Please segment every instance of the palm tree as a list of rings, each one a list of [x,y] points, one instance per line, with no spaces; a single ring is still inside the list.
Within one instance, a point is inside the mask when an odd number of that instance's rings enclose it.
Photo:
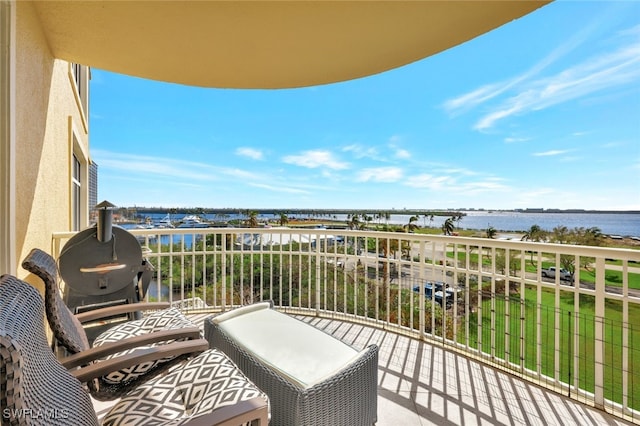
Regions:
[[[560,243],[568,243],[569,237],[569,233],[570,235],[568,228],[565,226],[555,226],[552,231],[552,235],[551,240]]]
[[[456,213],[456,214],[453,219],[457,223],[457,227],[461,226],[459,224],[463,217],[463,213]]]
[[[247,213],[248,219],[247,217],[246,223],[248,227],[254,228],[258,227],[258,218],[257,220],[258,213],[255,211],[248,211]]]
[[[288,217],[286,213],[282,212],[280,213],[279,222],[280,226],[286,226],[288,222]]]
[[[358,214],[354,213],[355,214],[352,214],[350,220],[349,218],[348,225],[349,229],[353,229],[357,230],[361,228],[361,225]]]
[[[382,214],[381,212],[377,212],[379,213],[375,213],[374,217],[378,224],[378,227],[376,228],[379,228],[381,224]]]
[[[538,242],[542,241],[545,237],[545,231],[543,231],[540,227],[540,226],[533,224],[528,231],[527,230],[523,236],[522,235],[521,241],[529,241]]]
[[[454,217],[451,217],[446,219],[442,226],[443,233],[446,235],[452,235],[455,228],[454,221]]]
[[[529,241],[540,242],[546,238],[546,232],[541,229],[538,225],[535,224],[530,227],[530,229],[522,236],[521,241]],[[534,251],[530,251],[531,256],[530,261],[531,265],[534,265],[533,252]]]
[[[406,232],[411,232],[415,231],[418,227],[415,222],[419,221],[417,216],[412,216],[409,218],[409,222],[402,228],[404,228]]]
[[[583,238],[582,244],[586,245],[595,246],[599,246],[603,237],[601,230],[597,227],[591,227],[586,229]]]
[[[497,231],[494,227],[490,225],[487,229],[486,232],[487,238],[492,239],[493,239],[496,237]]]
[[[367,214],[363,214],[363,220],[366,221],[367,224],[367,228],[369,228],[370,223],[373,219],[373,217]]]

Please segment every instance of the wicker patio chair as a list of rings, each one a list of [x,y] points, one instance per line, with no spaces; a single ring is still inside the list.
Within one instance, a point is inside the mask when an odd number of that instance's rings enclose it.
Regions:
[[[129,354],[133,351],[180,341],[197,339],[202,343],[202,334],[199,328],[186,318],[178,309],[169,307],[169,303],[133,303],[107,307],[74,315],[63,301],[59,291],[57,267],[54,258],[47,253],[37,248],[32,250],[24,260],[22,266],[42,279],[45,287],[45,304],[47,320],[56,340],[70,355],[61,359],[61,363],[69,369]],[[88,385],[93,397],[99,400],[111,400],[119,397],[138,385],[142,380],[147,380],[189,357],[206,349],[207,345],[200,345],[198,350],[190,352],[185,350],[176,352],[171,356],[164,356],[108,372],[103,376],[90,381]],[[97,336],[91,348],[82,323],[138,311],[151,310],[155,311],[141,319],[118,324]]]
[[[0,279],[0,417],[2,425],[91,426],[99,423],[89,395],[81,382],[104,373],[94,366],[70,371],[60,364],[48,346],[44,325],[44,302],[38,291],[29,284],[10,275],[2,275]],[[256,425],[267,425],[269,398],[249,381],[225,355],[216,350],[207,350],[169,372],[142,384],[115,404],[103,419],[103,425],[237,425],[249,422]],[[190,342],[178,342],[182,345],[195,345]],[[163,345],[160,350],[165,350],[171,345]],[[110,360],[118,364],[120,359]]]

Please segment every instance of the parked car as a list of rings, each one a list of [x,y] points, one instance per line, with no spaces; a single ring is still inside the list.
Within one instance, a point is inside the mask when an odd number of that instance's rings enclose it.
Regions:
[[[548,267],[550,268],[545,268],[541,270],[541,273],[542,277],[551,278],[555,278],[556,274],[556,272],[558,272],[561,280],[565,280],[568,281],[573,279],[573,274],[563,268],[557,269],[554,267]]]
[[[423,289],[425,297],[429,300],[435,300],[439,304],[447,309],[452,308],[455,297],[455,292],[449,288],[447,284],[440,282],[433,283],[428,280],[424,285]],[[414,286],[413,289],[414,292],[420,293],[420,286]],[[444,287],[447,290],[443,291]]]

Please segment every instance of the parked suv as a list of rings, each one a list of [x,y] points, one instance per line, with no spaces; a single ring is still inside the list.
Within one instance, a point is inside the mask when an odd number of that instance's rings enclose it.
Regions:
[[[425,297],[429,300],[435,300],[436,302],[447,309],[452,308],[455,295],[455,292],[451,289],[445,283],[441,282],[437,282],[433,283],[428,280],[424,285],[424,293]],[[414,286],[413,289],[414,292],[420,293],[420,286]],[[446,301],[443,306],[443,302],[446,298]]]
[[[570,273],[570,272],[565,269],[561,268],[562,269],[557,269],[554,267],[550,267],[548,268],[542,269],[541,272],[542,277],[553,278],[555,278],[557,272],[559,273],[561,281],[562,280],[566,280],[568,281],[573,279],[573,274]]]

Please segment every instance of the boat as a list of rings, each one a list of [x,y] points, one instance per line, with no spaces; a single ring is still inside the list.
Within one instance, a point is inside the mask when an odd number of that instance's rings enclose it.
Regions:
[[[206,223],[204,223],[200,217],[196,215],[188,215],[182,218],[180,225],[179,224],[178,228],[204,228],[210,226]]]
[[[154,224],[152,222],[150,217],[146,217],[145,221],[144,223],[140,223],[136,225],[135,225],[134,229],[152,229],[154,228]]]
[[[165,217],[154,223],[154,227],[157,228],[164,229],[169,228],[173,228],[175,227],[172,222],[169,214],[168,213]]]

